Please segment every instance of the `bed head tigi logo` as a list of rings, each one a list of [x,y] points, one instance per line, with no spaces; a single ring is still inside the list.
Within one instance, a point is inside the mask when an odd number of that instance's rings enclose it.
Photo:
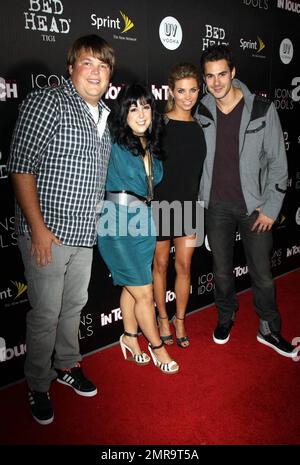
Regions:
[[[28,10],[24,12],[25,24],[25,29],[28,30],[42,32],[42,40],[48,42],[55,42],[55,34],[67,34],[70,30],[71,19],[62,17],[64,10],[63,2],[60,0],[29,0],[29,6]]]
[[[202,50],[204,50],[209,47],[215,45],[224,45],[228,46],[230,44],[229,43],[226,38],[226,32],[224,28],[222,27],[217,26],[209,24],[205,24],[205,35],[202,39]]]

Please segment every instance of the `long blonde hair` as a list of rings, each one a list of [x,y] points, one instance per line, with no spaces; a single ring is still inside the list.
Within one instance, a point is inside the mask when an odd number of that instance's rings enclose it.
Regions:
[[[172,68],[168,78],[168,85],[170,90],[174,91],[176,81],[187,78],[194,78],[197,82],[197,83],[200,88],[200,75],[195,65],[185,62],[177,64]],[[165,109],[165,114],[173,110],[175,103],[173,98],[170,92],[169,93]]]

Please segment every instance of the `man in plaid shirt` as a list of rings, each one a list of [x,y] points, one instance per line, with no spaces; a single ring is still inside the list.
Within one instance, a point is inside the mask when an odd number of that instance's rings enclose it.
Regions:
[[[109,111],[105,104],[100,100],[107,89],[114,66],[114,52],[107,42],[97,35],[89,35],[77,39],[68,51],[68,70],[71,77],[62,85],[55,88],[51,87],[33,92],[23,102],[13,136],[8,166],[17,199],[16,212],[16,227],[18,235],[18,242],[23,258],[31,308],[27,315],[27,322],[25,375],[29,386],[29,400],[33,417],[39,423],[44,425],[52,422],[54,418],[49,392],[51,381],[56,378],[59,382],[73,388],[77,394],[89,397],[97,394],[97,387],[83,375],[78,336],[81,311],[87,300],[92,260],[92,254],[96,236],[96,222],[103,198],[107,168],[111,145],[109,132],[106,122]]]

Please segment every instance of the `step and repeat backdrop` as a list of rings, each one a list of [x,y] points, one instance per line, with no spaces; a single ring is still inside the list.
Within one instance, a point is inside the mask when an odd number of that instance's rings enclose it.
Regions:
[[[234,54],[237,68],[237,77],[246,83],[253,92],[266,96],[274,101],[282,123],[289,166],[288,191],[279,217],[274,227],[274,248],[271,259],[272,270],[275,277],[300,266],[300,29],[300,0],[234,0],[227,2],[220,0],[163,0],[85,0],[10,0],[1,2],[0,31],[0,234],[0,386],[4,386],[23,378],[23,365],[26,351],[25,336],[25,319],[29,306],[22,262],[16,243],[14,228],[14,197],[6,170],[11,137],[20,104],[28,92],[38,88],[60,85],[66,78],[66,54],[69,47],[77,37],[91,33],[99,34],[114,47],[117,59],[116,71],[105,97],[106,102],[110,107],[124,83],[136,80],[144,81],[150,86],[162,112],[167,98],[167,77],[170,69],[176,62],[189,61],[198,66],[202,51],[211,44],[229,44]],[[83,311],[79,335],[82,353],[86,354],[115,342],[123,331],[119,303],[120,289],[114,287],[108,271],[95,248],[92,275],[89,290],[89,300]],[[205,307],[213,302],[213,279],[210,248],[205,235],[205,242],[195,250],[192,267],[192,279],[188,312]],[[240,236],[237,231],[234,272],[238,291],[248,288],[250,283]],[[174,249],[171,248],[167,299],[169,316],[174,313],[176,300],[174,289]],[[200,92],[206,92],[204,85]]]

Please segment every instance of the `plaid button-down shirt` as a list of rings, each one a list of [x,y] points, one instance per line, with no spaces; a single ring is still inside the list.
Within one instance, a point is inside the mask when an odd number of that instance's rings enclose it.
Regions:
[[[96,125],[86,103],[79,95],[69,78],[61,87],[43,89],[30,93],[21,105],[20,114],[15,129],[12,140],[10,156],[7,167],[9,172],[16,173],[26,173],[35,175],[41,210],[47,226],[64,245],[77,246],[91,246],[95,243],[97,212],[103,199],[108,162],[111,146],[111,141],[109,131],[106,125],[101,139]],[[16,230],[19,235],[31,231],[17,203],[16,208]],[[107,118],[109,110],[101,100],[98,105],[100,118]]]

